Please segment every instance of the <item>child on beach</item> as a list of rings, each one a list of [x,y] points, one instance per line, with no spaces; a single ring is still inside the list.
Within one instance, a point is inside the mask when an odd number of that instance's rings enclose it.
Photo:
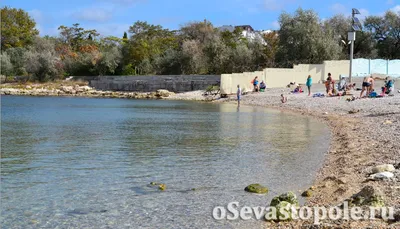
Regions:
[[[308,89],[308,96],[312,95],[311,94],[311,92],[312,80],[311,75],[308,75],[306,83],[306,85]]]
[[[254,87],[254,92],[258,92],[259,90],[258,83],[259,85],[258,76],[257,76],[251,81]]]
[[[281,101],[282,103],[286,103],[287,101],[287,97],[285,97],[282,93],[281,95]]]
[[[238,105],[240,105],[240,100],[242,92],[241,91],[240,85],[237,85],[237,97]]]

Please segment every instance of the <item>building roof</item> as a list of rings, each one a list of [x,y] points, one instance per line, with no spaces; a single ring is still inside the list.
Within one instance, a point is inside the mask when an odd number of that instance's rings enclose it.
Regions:
[[[255,30],[251,27],[253,26],[247,25],[238,25],[240,26],[235,26],[235,28],[240,28],[244,30],[248,30],[253,31]]]

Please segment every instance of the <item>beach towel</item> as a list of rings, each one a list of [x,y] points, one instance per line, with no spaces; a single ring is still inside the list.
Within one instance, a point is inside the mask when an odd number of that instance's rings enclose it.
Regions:
[[[320,97],[324,97],[326,96],[322,93],[315,93],[314,95],[313,93],[313,98],[317,97],[322,98]]]

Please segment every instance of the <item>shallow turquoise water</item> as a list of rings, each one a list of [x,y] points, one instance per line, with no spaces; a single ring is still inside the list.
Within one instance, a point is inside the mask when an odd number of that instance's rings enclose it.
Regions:
[[[261,108],[243,106],[239,108],[231,104],[217,104],[170,101],[78,98],[42,97],[23,97],[1,96],[1,228],[222,228],[237,228],[260,227],[264,222],[255,220],[243,221],[217,221],[212,218],[212,209],[219,205],[225,206],[232,201],[239,201],[241,206],[266,206],[274,195],[290,190],[304,189],[310,185],[328,147],[329,133],[327,127],[314,119]],[[269,195],[253,195],[242,191],[249,183],[262,183],[270,189]],[[163,192],[149,186],[149,182],[160,182],[167,184],[167,190]]]

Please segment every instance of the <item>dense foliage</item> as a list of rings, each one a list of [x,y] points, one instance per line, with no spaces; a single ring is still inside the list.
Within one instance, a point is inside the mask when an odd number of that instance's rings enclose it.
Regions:
[[[32,80],[45,81],[72,76],[87,75],[201,74],[215,74],[261,70],[267,67],[290,67],[294,64],[317,64],[327,60],[344,59],[348,58],[349,48],[346,32],[350,29],[351,19],[337,14],[323,22],[314,11],[299,9],[293,14],[282,13],[279,19],[280,27],[278,31],[262,34],[264,41],[257,39],[248,39],[242,35],[242,30],[237,28],[233,31],[216,29],[209,21],[187,23],[175,32],[158,25],[153,25],[143,21],[136,21],[121,37],[103,36],[95,30],[82,28],[79,24],[59,27],[59,35],[55,37],[39,37],[35,22],[24,10],[5,7],[1,9],[2,26],[1,31],[1,74],[9,76],[28,75]],[[364,21],[364,30],[357,33],[354,54],[356,58],[400,58],[400,12],[388,12],[384,16],[368,16]]]

